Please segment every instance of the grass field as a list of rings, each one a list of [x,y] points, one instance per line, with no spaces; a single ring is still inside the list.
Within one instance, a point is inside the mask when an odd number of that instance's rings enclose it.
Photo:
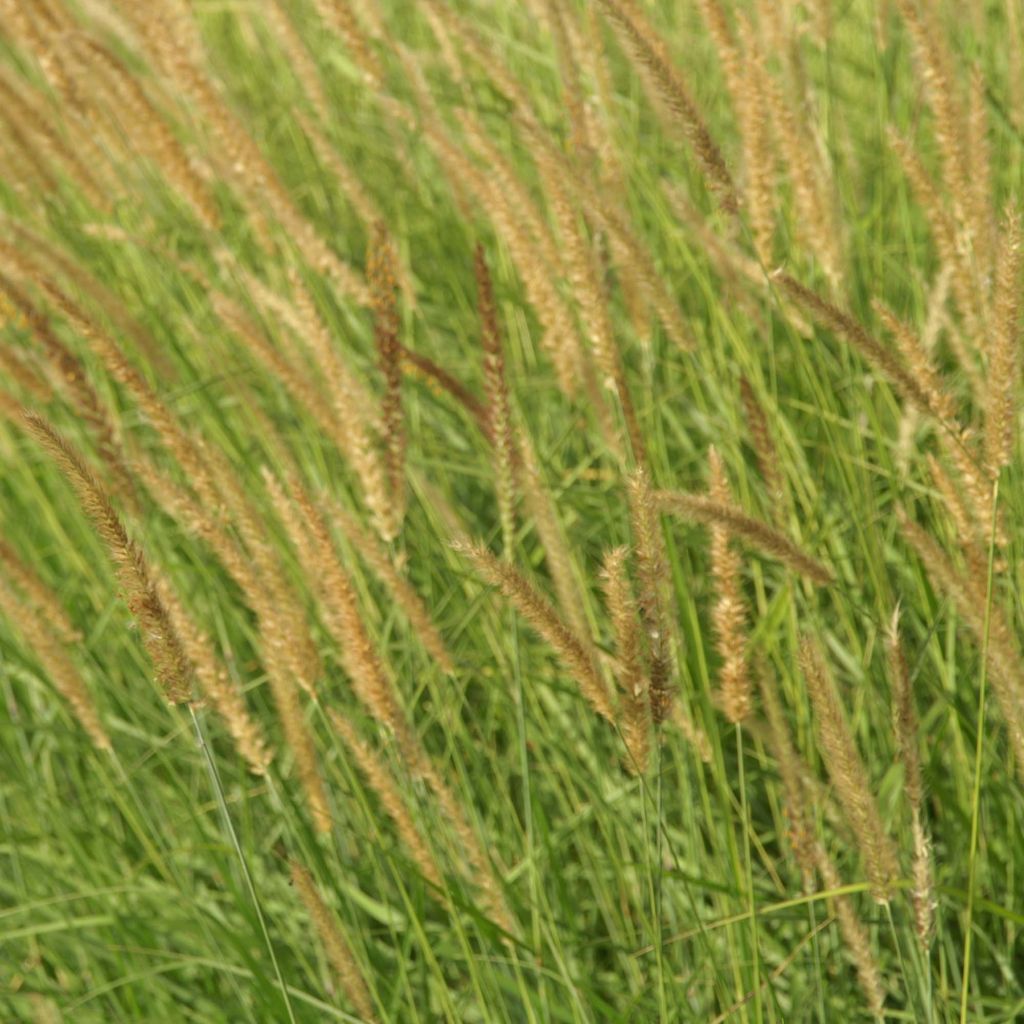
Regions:
[[[1024,655],[1020,329],[1024,10],[1019,3],[595,0],[0,0],[0,823],[0,1020],[35,1022],[594,1022],[1008,1022],[1024,1019]]]

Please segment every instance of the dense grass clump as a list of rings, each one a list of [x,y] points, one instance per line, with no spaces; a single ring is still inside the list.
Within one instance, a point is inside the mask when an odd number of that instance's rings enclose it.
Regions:
[[[1024,28],[1018,4],[608,0],[260,0],[0,0],[0,821],[0,1019],[5,1021],[394,1022],[623,1024],[630,1022],[1016,1021],[1024,1015],[1024,647],[1020,326]]]

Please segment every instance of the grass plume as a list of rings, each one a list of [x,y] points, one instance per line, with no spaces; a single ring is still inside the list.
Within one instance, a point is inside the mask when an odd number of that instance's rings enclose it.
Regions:
[[[121,520],[103,489],[76,449],[41,416],[28,412],[25,417],[25,425],[41,446],[52,457],[75,491],[84,511],[92,522],[112,561],[124,601],[139,627],[141,639],[153,665],[156,680],[170,703],[185,703],[192,698],[194,672],[181,640],[161,599],[146,558],[137,543],[129,537]]]
[[[777,529],[762,521],[747,515],[733,505],[704,496],[676,491],[659,491],[655,496],[658,509],[711,527],[720,526],[761,552],[781,562],[819,586],[828,586],[834,579],[832,572]]]
[[[613,725],[617,718],[614,704],[606,683],[599,672],[595,655],[586,640],[577,635],[560,617],[553,606],[516,567],[495,557],[482,544],[469,541],[459,541],[454,548],[469,559],[487,582],[499,588],[504,596],[516,607],[533,629],[549,643],[594,710]]]
[[[892,884],[900,876],[894,846],[883,823],[869,783],[868,775],[851,733],[833,681],[815,643],[806,637],[801,644],[799,662],[814,706],[822,755],[845,815],[856,838],[876,901],[886,902],[891,898]]]

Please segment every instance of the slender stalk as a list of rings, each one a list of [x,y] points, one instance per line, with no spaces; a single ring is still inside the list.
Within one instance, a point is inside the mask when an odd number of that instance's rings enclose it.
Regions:
[[[219,774],[209,749],[194,707],[190,703],[189,711],[195,731],[197,742],[202,751],[221,814],[224,825],[239,861],[244,879],[274,968],[275,974],[290,1024],[296,1024],[296,1019],[289,994],[269,932],[262,908],[248,864],[230,817]]]
[[[655,870],[652,874],[656,957],[658,977],[659,1020],[669,1021],[665,973],[663,918],[663,876],[664,872],[663,851],[663,831],[660,826],[663,821],[663,745],[659,734],[658,740],[656,772],[656,811],[659,827],[657,831],[656,860]]]
[[[761,987],[761,969],[759,952],[758,921],[754,893],[750,841],[750,831],[752,827],[746,789],[745,765],[742,722],[736,722],[735,729],[741,811],[741,819],[744,837],[744,856],[746,872],[745,886],[747,894],[747,907],[750,918],[753,964],[753,979],[754,1015],[759,1024],[763,1019],[763,1013]]]
[[[999,482],[998,477],[993,485],[992,500],[992,517],[989,550],[985,618],[978,703],[977,734],[975,753],[971,829],[969,852],[969,871],[960,1006],[960,1024],[967,1024],[967,1011],[972,948],[972,934],[977,866],[977,849],[980,815],[981,773],[984,744],[988,654],[993,584],[996,529],[996,510],[998,506]]]

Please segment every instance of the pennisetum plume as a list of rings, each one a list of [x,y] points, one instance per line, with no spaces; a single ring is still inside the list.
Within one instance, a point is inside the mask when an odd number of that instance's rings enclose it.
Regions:
[[[740,584],[741,561],[730,545],[731,537],[728,528],[719,522],[711,525],[711,567],[716,596],[712,617],[718,654],[721,658],[719,700],[723,711],[731,723],[740,724],[751,712],[751,686],[747,650],[747,617]],[[725,504],[732,498],[721,457],[714,447],[709,456],[711,476],[709,492],[711,499]]]
[[[923,410],[929,410],[929,395],[897,356],[888,349],[851,315],[785,273],[777,270],[771,277],[788,297],[801,306],[824,326],[842,337],[876,368],[886,375],[902,396]]]
[[[159,684],[170,702],[181,703],[191,699],[194,673],[180,638],[160,597],[146,559],[137,543],[129,537],[109,498],[78,452],[42,417],[30,412],[24,417],[28,430],[51,456],[73,487],[86,514],[92,522],[112,560],[124,600],[139,626],[143,644],[151,660]]]
[[[739,206],[733,182],[722,155],[689,91],[671,62],[663,43],[632,0],[599,0],[600,6],[613,24],[642,79],[648,84],[660,110],[665,112],[670,123],[677,127],[690,144],[702,169],[710,189],[714,191],[723,210],[729,213],[737,212]]]
[[[478,245],[474,257],[474,266],[483,353],[484,387],[487,400],[487,432],[490,436],[495,457],[495,471],[503,549],[506,558],[512,558],[515,528],[515,503],[516,493],[514,471],[516,458],[509,395],[501,333],[492,281],[482,246]]]
[[[367,274],[370,286],[375,338],[380,369],[384,380],[384,393],[381,404],[381,418],[385,445],[390,504],[388,520],[385,527],[385,539],[392,540],[398,535],[405,510],[406,490],[404,467],[406,444],[406,436],[401,397],[401,351],[399,314],[397,300],[396,254],[384,224],[379,224],[374,227],[373,240],[369,253]]]
[[[822,755],[845,816],[855,836],[876,900],[885,903],[890,899],[893,883],[899,875],[895,846],[887,833],[870,786],[867,770],[858,751],[833,681],[817,645],[805,636],[800,645],[799,662],[813,703]]]
[[[1007,214],[1001,231],[996,266],[996,276],[986,379],[985,438],[985,452],[988,471],[994,477],[1009,463],[1019,422],[1018,390],[1020,371],[1020,347],[1021,225],[1019,212],[1012,211]]]
[[[710,497],[679,491],[658,491],[654,497],[657,508],[664,512],[710,526],[722,526],[735,536],[742,539],[755,548],[781,562],[819,586],[829,585],[834,579],[832,572],[806,552],[787,536],[767,523],[748,515],[730,503],[719,502]]]
[[[613,725],[617,722],[615,707],[607,685],[598,669],[596,655],[586,640],[578,636],[563,620],[552,605],[520,571],[512,565],[497,558],[481,544],[466,540],[455,541],[454,547],[471,561],[486,581],[499,589],[534,629],[550,644],[580,688],[583,695],[597,712]]]
[[[627,768],[635,775],[643,775],[648,765],[651,716],[648,679],[645,674],[643,662],[643,637],[639,614],[626,570],[628,551],[627,547],[618,547],[608,552],[604,559],[601,574],[602,585],[615,639],[615,652],[618,663],[618,680],[622,695],[620,702],[624,738],[627,754]]]
[[[264,775],[272,756],[261,726],[250,714],[241,690],[232,679],[226,666],[216,652],[212,641],[166,579],[159,577],[155,581],[162,601],[181,640],[183,648],[191,661],[200,690],[210,701],[225,725],[239,753],[255,775]]]
[[[80,640],[56,596],[5,542],[0,541],[0,611],[17,629],[30,647],[31,651],[98,750],[110,750],[112,745],[96,704],[68,648]]]
[[[287,491],[268,470],[263,475],[273,502],[319,598],[325,625],[342,652],[342,663],[351,680],[354,693],[367,712],[394,736],[397,748],[412,774],[426,781],[461,844],[471,870],[470,881],[480,889],[490,916],[509,934],[516,930],[490,860],[453,792],[432,763],[402,706],[399,694],[368,632],[349,573],[340,561],[323,514],[296,480],[291,480]]]
[[[669,718],[675,697],[673,682],[673,665],[668,621],[668,568],[658,506],[646,468],[638,467],[626,483],[633,540],[638,602],[645,636],[644,652],[650,689],[650,703],[654,724],[659,725]]]
[[[894,731],[904,772],[904,789],[911,812],[911,832],[913,857],[911,898],[918,941],[925,950],[931,942],[935,905],[931,842],[924,822],[923,811],[924,788],[919,751],[919,725],[909,670],[900,640],[899,627],[899,610],[898,606],[890,621],[885,640],[892,691],[892,707]]]
[[[768,415],[752,384],[745,376],[740,379],[740,393],[749,437],[757,459],[757,463],[770,500],[771,518],[776,522],[781,521],[785,494],[779,454],[769,423]]]
[[[1006,722],[1018,774],[1024,775],[1024,687],[1021,682],[1024,677],[1024,663],[1012,628],[999,604],[989,600],[987,576],[960,572],[933,537],[905,514],[901,513],[901,531],[920,558],[937,590],[947,595],[972,632],[979,647],[987,653],[989,679],[994,695]]]
[[[444,885],[443,876],[429,841],[411,815],[397,783],[384,761],[358,733],[352,724],[336,709],[330,708],[329,715],[332,725],[342,739],[384,810],[393,823],[413,862],[435,893],[443,899]]]
[[[333,914],[324,901],[317,886],[308,870],[296,860],[292,860],[290,866],[292,882],[314,925],[322,943],[328,959],[337,976],[343,990],[362,1021],[374,1023],[378,1018],[366,979],[349,942]]]

